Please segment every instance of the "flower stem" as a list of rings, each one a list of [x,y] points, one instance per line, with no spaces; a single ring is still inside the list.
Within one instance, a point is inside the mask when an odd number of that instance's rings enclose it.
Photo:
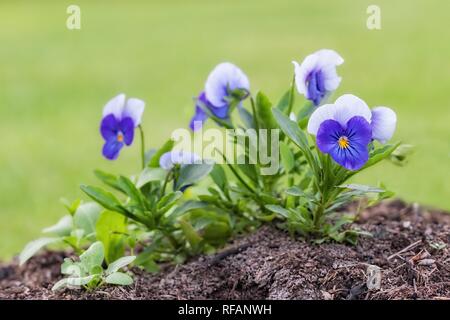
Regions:
[[[289,116],[293,108],[294,101],[295,85],[295,75],[294,73],[290,88],[289,101],[288,103],[287,116]]]
[[[142,169],[146,168],[145,167],[145,140],[144,133],[143,129],[141,125],[138,126],[140,132],[141,144],[141,157]]]

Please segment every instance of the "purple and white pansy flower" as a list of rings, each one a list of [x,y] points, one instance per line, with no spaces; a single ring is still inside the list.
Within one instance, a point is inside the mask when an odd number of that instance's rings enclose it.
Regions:
[[[337,99],[334,104],[326,104],[316,109],[311,116],[309,120],[307,129],[309,133],[316,136],[316,141],[319,151],[330,155],[334,161],[347,169],[352,171],[360,169],[368,160],[369,154],[369,145],[373,140],[377,140],[383,143],[387,142],[393,135],[396,127],[397,118],[395,113],[392,109],[385,107],[377,107],[371,110],[363,100],[351,94],[345,94]]]
[[[174,150],[164,153],[160,158],[159,163],[161,168],[168,171],[172,169],[175,165],[192,164],[201,163],[201,158],[197,154],[186,151],[180,150]]]
[[[103,110],[103,117],[100,126],[100,132],[105,141],[102,152],[104,157],[110,160],[116,159],[124,145],[130,146],[134,139],[134,129],[140,125],[142,116],[145,106],[145,102],[139,99],[133,98],[126,99],[125,94],[119,94],[119,95],[111,99],[105,106]]]
[[[319,106],[326,96],[331,92],[337,89],[341,81],[341,77],[337,76],[336,67],[342,64],[344,60],[338,53],[333,50],[327,49],[322,49],[306,57],[300,65],[297,61],[293,61],[295,68],[295,81],[298,92],[306,97],[305,98],[313,102],[315,106]]]
[[[225,62],[217,65],[210,73],[205,84],[205,89],[200,94],[197,99],[195,113],[190,124],[191,129],[195,131],[201,128],[202,124],[207,120],[208,116],[202,107],[208,109],[215,116],[221,119],[229,119],[229,114],[230,102],[232,98],[233,91],[238,90],[236,89],[249,91],[250,87],[249,80],[243,71],[235,65],[229,62]]]

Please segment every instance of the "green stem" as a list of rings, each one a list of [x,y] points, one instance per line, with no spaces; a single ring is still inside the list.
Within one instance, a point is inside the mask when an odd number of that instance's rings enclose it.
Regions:
[[[293,78],[291,83],[289,99],[287,113],[288,117],[292,111],[293,106],[294,102],[294,97],[295,89],[294,91],[295,85],[295,75],[294,73]]]
[[[170,177],[172,173],[172,170],[168,172],[164,181],[163,187],[162,187],[160,192],[159,199],[161,199],[165,193],[166,187],[168,183]]]
[[[140,132],[141,144],[141,157],[142,169],[146,168],[145,167],[145,139],[143,129],[141,125],[138,126]]]
[[[254,97],[250,97],[250,99],[253,115],[255,124],[255,128],[257,133],[257,136],[259,136],[259,128],[260,128],[258,116],[257,115],[255,102],[253,98]]]

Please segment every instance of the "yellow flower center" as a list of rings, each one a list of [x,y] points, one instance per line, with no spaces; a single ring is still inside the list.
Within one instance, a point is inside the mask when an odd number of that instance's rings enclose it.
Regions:
[[[343,149],[347,149],[350,145],[348,138],[345,136],[341,136],[338,141],[338,143],[339,147]]]
[[[119,142],[123,142],[124,138],[123,134],[120,132],[117,134],[117,141]]]

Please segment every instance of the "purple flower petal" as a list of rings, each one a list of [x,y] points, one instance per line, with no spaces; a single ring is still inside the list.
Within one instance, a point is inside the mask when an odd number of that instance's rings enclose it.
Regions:
[[[134,128],[134,122],[132,118],[128,117],[122,119],[119,125],[120,131],[118,135],[122,134],[122,136],[117,138],[118,141],[121,142],[120,140],[122,140],[128,147],[133,142],[135,129]]]
[[[117,133],[119,129],[119,123],[116,119],[116,118],[113,114],[109,114],[104,117],[101,122],[100,129],[101,134],[103,138],[107,141],[114,138],[115,139],[117,135]]]
[[[321,152],[325,153],[329,153],[336,147],[338,139],[344,133],[344,128],[337,121],[333,120],[325,120],[320,126],[317,133],[316,142],[318,147]]]
[[[325,97],[326,93],[323,74],[321,70],[313,70],[307,77],[306,84],[307,82],[307,99],[313,102],[315,106],[318,106],[324,97]]]
[[[205,113],[201,107],[197,106],[195,108],[195,113],[193,117],[192,116],[190,124],[190,128],[192,131],[196,131],[199,130],[202,126],[203,124],[208,118],[207,114]]]
[[[368,121],[363,117],[359,116],[352,117],[347,123],[346,134],[351,143],[358,143],[367,146],[372,139],[372,130],[370,125]]]
[[[103,116],[105,117],[110,114],[114,114],[115,118],[120,120],[122,118],[122,114],[125,106],[125,101],[126,97],[125,94],[120,94],[108,101],[103,110]]]
[[[317,144],[320,151],[324,153],[328,153],[337,163],[349,170],[359,170],[367,161],[369,156],[368,149],[368,145],[371,140],[372,132],[369,122],[363,117],[359,116],[355,116],[348,121],[345,129],[339,122],[332,120],[325,120],[320,126],[317,135]]]
[[[123,146],[123,142],[119,142],[116,138],[106,141],[103,147],[102,153],[104,157],[110,160],[114,160],[118,158],[119,153]]]

